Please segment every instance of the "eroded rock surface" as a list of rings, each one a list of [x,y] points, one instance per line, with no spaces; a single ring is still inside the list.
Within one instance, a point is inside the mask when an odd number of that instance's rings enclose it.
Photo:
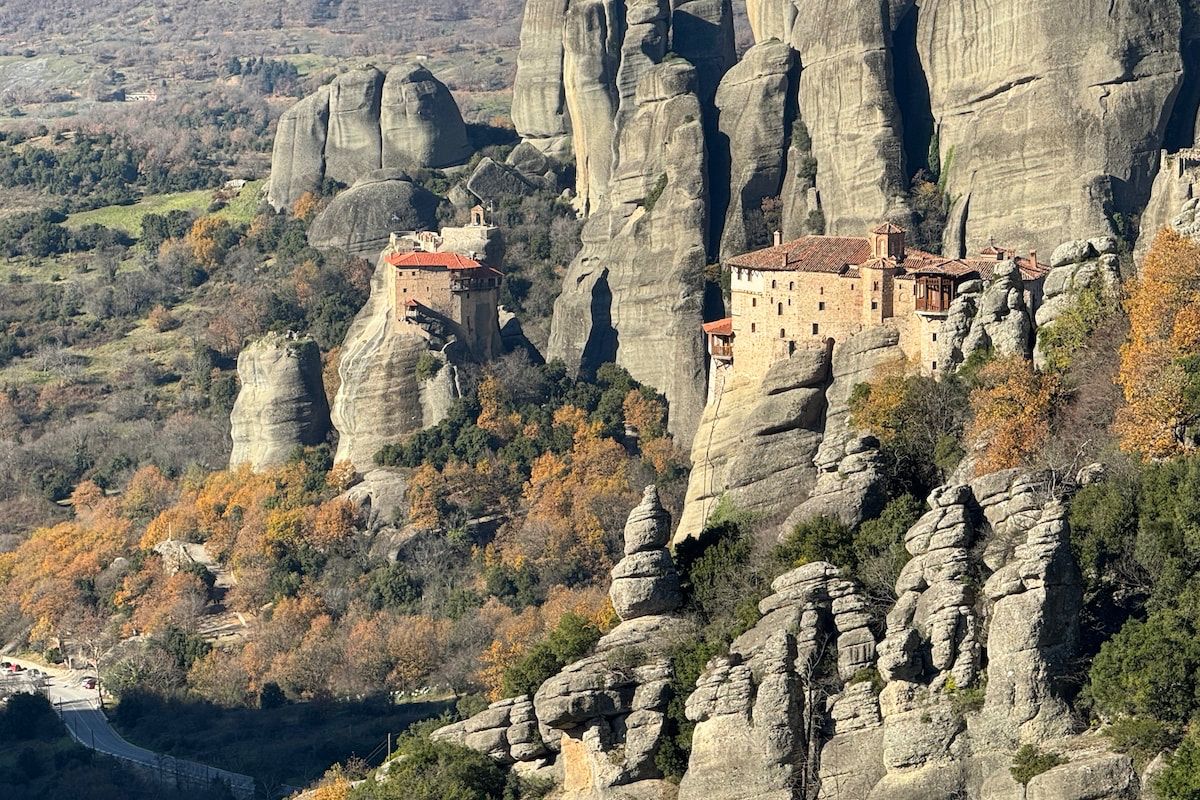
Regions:
[[[548,354],[571,366],[596,365],[612,360],[626,368],[635,379],[664,393],[670,404],[670,428],[680,446],[689,447],[704,404],[706,358],[698,331],[701,320],[707,222],[707,184],[704,137],[693,69],[680,59],[653,66],[638,85],[636,111],[619,133],[608,201],[587,220],[582,233],[583,248],[568,270],[561,295],[556,300]]]
[[[402,66],[385,73],[372,65],[347,72],[285,112],[278,125],[272,153],[272,175],[267,199],[277,210],[290,209],[303,193],[318,190],[327,179],[349,186],[381,168],[440,168],[464,162],[470,154],[465,125],[450,91],[424,67]]]
[[[247,346],[238,356],[238,372],[241,388],[231,414],[231,435],[233,446],[230,458],[230,468],[248,463],[254,470],[285,464],[297,447],[322,444],[330,431],[330,416],[322,379],[322,362],[317,344],[311,339],[272,334]]]
[[[953,371],[977,351],[986,350],[1000,357],[1017,356],[1027,357],[1031,351],[1033,339],[1033,324],[1018,266],[1013,260],[997,263],[990,281],[972,280],[960,284],[939,335],[937,358],[940,372]]]
[[[308,232],[309,243],[316,249],[339,249],[361,258],[373,260],[387,244],[391,232],[401,230],[424,230],[437,227],[438,198],[426,189],[411,182],[405,172],[397,170],[378,170],[361,178],[349,189],[337,195],[324,210],[313,219]]]
[[[1084,292],[1094,292],[1097,299],[1103,304],[1116,304],[1121,282],[1121,269],[1115,240],[1111,237],[1102,237],[1092,240],[1075,240],[1065,243],[1055,250],[1052,261],[1053,267],[1047,275],[1043,285],[1043,299],[1036,312],[1036,341],[1033,355],[1035,363],[1040,369],[1047,365],[1043,345],[1055,322],[1079,303]]]
[[[513,100],[511,114],[515,127],[522,137],[531,138],[555,137],[567,133],[568,126],[563,78],[563,23],[569,0],[528,0],[525,5],[513,92]]]

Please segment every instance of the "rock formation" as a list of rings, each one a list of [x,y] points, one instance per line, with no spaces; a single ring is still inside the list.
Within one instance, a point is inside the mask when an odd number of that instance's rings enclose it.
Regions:
[[[670,535],[670,521],[654,486],[648,486],[625,527],[625,555],[614,569],[610,598],[622,622],[598,641],[593,653],[569,665],[541,685],[531,704],[528,697],[501,700],[468,720],[438,729],[433,738],[458,742],[526,773],[536,771],[561,781],[564,800],[660,796],[671,789],[654,764],[664,731],[667,706],[671,698],[669,649],[687,630],[682,620],[672,614],[680,604],[679,581],[666,545]]]
[[[424,67],[401,66],[385,74],[374,66],[349,71],[287,111],[280,119],[274,143],[268,200],[277,210],[290,209],[302,193],[319,190],[326,179],[349,185],[382,168],[439,168],[461,163],[471,155],[465,125],[450,91]]]
[[[756,513],[766,525],[782,522],[782,532],[803,520],[822,515],[840,518],[852,526],[877,510],[882,499],[876,453],[877,443],[852,431],[847,424],[850,396],[856,384],[873,379],[879,369],[895,364],[901,357],[897,330],[882,327],[866,330],[835,346],[831,352],[803,350],[772,366],[761,383],[731,381],[727,367],[716,367],[711,400],[705,408],[692,449],[692,468],[676,541],[699,534],[723,494],[738,508]]]
[[[233,446],[230,457],[230,468],[248,463],[254,470],[285,464],[297,447],[317,445],[324,442],[330,430],[329,410],[322,380],[322,364],[318,346],[310,339],[271,334],[245,347],[239,355],[237,365],[241,388],[231,414],[231,435]]]
[[[1139,222],[1139,234],[1134,252],[1135,260],[1139,265],[1155,236],[1161,228],[1169,226],[1179,229],[1186,225],[1179,224],[1181,210],[1185,217],[1194,217],[1195,199],[1200,193],[1200,152],[1195,149],[1187,149],[1172,154],[1162,153],[1159,167],[1148,202]]]
[[[662,508],[655,487],[647,487],[641,503],[632,512],[625,530],[625,556],[614,569],[610,597],[623,621],[599,641],[593,654],[573,663],[541,685],[534,698],[538,722],[558,732],[564,800],[581,800],[598,797],[657,796],[671,785],[662,780],[654,759],[664,732],[667,705],[671,698],[669,648],[684,631],[683,621],[671,614],[680,602],[677,576],[665,546],[670,534],[670,519]]]
[[[340,385],[332,407],[332,420],[339,433],[336,460],[349,460],[359,472],[365,473],[375,468],[375,455],[384,445],[400,441],[406,434],[440,421],[456,392],[453,366],[445,366],[431,379],[422,381],[417,378],[417,362],[423,353],[434,353],[427,338],[398,330],[395,301],[394,268],[381,256],[372,278],[370,297],[353,321],[346,335],[339,364]]]
[[[556,137],[567,133],[566,102],[563,79],[563,24],[569,0],[528,0],[525,5],[513,92],[513,98],[511,114],[515,127],[522,137],[529,139]]]
[[[387,244],[391,232],[401,230],[425,230],[437,227],[438,198],[426,189],[411,182],[404,171],[383,169],[374,171],[356,181],[348,190],[341,193],[312,221],[308,233],[309,244],[318,249],[339,249],[361,258],[372,260]]]
[[[447,87],[422,66],[393,68],[388,74],[383,86],[379,124],[382,140],[382,168],[441,167],[462,163],[471,153],[465,125],[458,107]]]
[[[747,252],[753,243],[750,226],[756,224],[762,227],[757,245],[766,246],[773,232],[767,230],[760,214],[756,220],[753,212],[760,212],[763,199],[780,195],[790,130],[789,99],[795,95],[792,80],[795,63],[794,52],[781,42],[772,40],[753,46],[738,64],[727,72],[716,94],[715,103],[718,110],[720,135],[715,152],[726,142],[730,167],[729,199],[720,246],[721,259]]]
[[[1150,191],[1164,133],[1183,77],[1181,54],[1181,4],[1176,0],[1141,0],[1116,6],[1102,0],[1065,4],[1010,0],[984,5],[936,0],[907,12],[917,15],[916,46],[927,83],[947,190],[954,200],[946,247],[951,256],[975,251],[992,240],[1016,248],[1036,247],[1041,242],[1108,233],[1111,212],[1139,212]]]
[[[930,797],[1132,799],[1139,783],[1128,757],[1109,753],[1097,736],[1077,734],[1060,688],[1076,646],[1082,582],[1071,552],[1064,503],[1046,496],[1047,484],[1038,477],[1010,471],[934,491],[929,510],[908,532],[905,546],[912,557],[900,572],[882,640],[877,642],[863,594],[831,566],[818,561],[784,574],[772,584],[773,594],[761,603],[759,623],[731,645],[729,655],[710,660],[687,704],[688,717],[697,722],[689,767],[680,786],[680,798],[746,799],[809,796],[815,786],[826,800],[923,800]],[[1013,752],[1023,743],[1042,745],[1068,755],[1068,762],[1035,777],[1024,794],[1009,772]],[[967,702],[968,692],[978,693],[982,703]]]
[[[621,364],[636,379],[664,393],[670,404],[670,428],[680,445],[689,446],[704,403],[705,354],[699,337],[707,224],[707,182],[703,127],[693,68],[680,59],[653,66],[638,85],[635,112],[619,132],[608,201],[590,217],[582,232],[583,248],[569,268],[560,297],[556,300],[548,354],[570,365],[596,366],[609,360]]]
[[[939,335],[937,358],[940,372],[952,372],[978,350],[988,350],[998,356],[1030,355],[1033,337],[1033,323],[1017,265],[1013,260],[996,264],[990,281],[967,281],[960,285]]]
[[[1040,368],[1047,364],[1042,345],[1055,322],[1078,302],[1083,292],[1089,290],[1097,291],[1103,302],[1116,304],[1121,280],[1119,259],[1115,240],[1110,236],[1091,240],[1077,240],[1063,244],[1055,250],[1051,262],[1053,266],[1043,282],[1043,299],[1036,312],[1036,343],[1033,355],[1035,364]]]

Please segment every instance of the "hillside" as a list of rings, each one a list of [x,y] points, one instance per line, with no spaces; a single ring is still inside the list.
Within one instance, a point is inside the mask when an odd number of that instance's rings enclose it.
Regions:
[[[0,8],[0,106],[0,256],[0,635],[5,646],[96,674],[121,734],[139,746],[255,776],[264,793],[303,784],[311,800],[455,797],[465,800],[1193,800],[1200,789],[1197,490],[1200,473],[1200,87],[1195,74],[1200,8],[1187,0],[1077,4],[756,0],[540,0],[472,6],[339,2]],[[18,762],[5,776],[35,787]]]

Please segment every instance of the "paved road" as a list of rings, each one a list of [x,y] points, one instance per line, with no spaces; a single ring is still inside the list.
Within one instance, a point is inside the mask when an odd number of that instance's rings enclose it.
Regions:
[[[194,786],[208,786],[214,778],[227,782],[237,798],[250,798],[254,796],[255,787],[252,777],[155,752],[130,744],[113,729],[100,709],[96,691],[82,688],[82,674],[65,670],[48,669],[39,665],[6,656],[4,660],[15,661],[29,668],[38,668],[50,674],[43,686],[46,695],[55,706],[71,736],[81,744],[102,753],[140,765],[166,781]]]

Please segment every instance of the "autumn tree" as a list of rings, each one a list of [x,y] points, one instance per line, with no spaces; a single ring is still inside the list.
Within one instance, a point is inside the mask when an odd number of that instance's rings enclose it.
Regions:
[[[1126,305],[1130,327],[1128,338],[1121,350],[1118,377],[1125,403],[1114,424],[1123,449],[1146,459],[1168,458],[1194,449],[1196,424],[1200,417],[1200,244],[1165,227],[1157,234],[1136,279],[1130,283]]]
[[[967,441],[979,456],[975,469],[978,475],[1022,465],[1038,452],[1049,436],[1051,415],[1058,400],[1060,381],[1056,375],[1036,373],[1029,361],[1018,355],[989,362],[979,373],[980,385],[969,395],[972,417],[966,433]]]

